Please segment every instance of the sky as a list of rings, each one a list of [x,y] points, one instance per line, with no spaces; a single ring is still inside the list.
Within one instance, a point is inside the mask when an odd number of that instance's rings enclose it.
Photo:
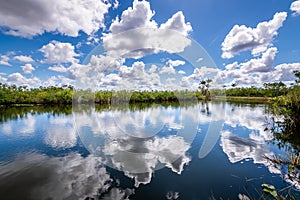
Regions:
[[[275,0],[229,0],[225,1],[217,0],[165,0],[161,1],[117,0],[55,0],[51,1],[43,0],[0,0],[0,82],[9,84],[24,85],[31,87],[72,85],[79,87],[106,90],[166,90],[197,89],[199,82],[208,78],[213,80],[212,85],[216,87],[229,86],[234,83],[239,87],[260,86],[267,82],[277,82],[282,81],[289,84],[295,80],[293,71],[300,70],[300,1],[287,0],[283,1]]]

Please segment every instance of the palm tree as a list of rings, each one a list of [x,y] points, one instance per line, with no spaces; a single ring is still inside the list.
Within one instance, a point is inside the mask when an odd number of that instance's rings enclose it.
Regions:
[[[210,98],[210,94],[209,90],[210,84],[212,81],[211,79],[205,79],[207,80],[202,80],[200,83],[198,88],[201,90],[202,95],[206,96],[205,97],[205,99],[209,99]]]

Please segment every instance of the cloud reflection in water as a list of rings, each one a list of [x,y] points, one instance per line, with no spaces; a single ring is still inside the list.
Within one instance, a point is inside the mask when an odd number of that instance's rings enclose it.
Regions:
[[[123,111],[117,110],[110,110],[99,113],[92,110],[87,111],[75,112],[76,127],[81,140],[91,153],[102,157],[108,166],[123,171],[125,175],[135,180],[135,186],[138,187],[141,183],[144,184],[150,183],[154,171],[165,166],[169,168],[174,172],[179,174],[183,171],[183,167],[189,163],[191,159],[186,153],[190,148],[190,143],[178,132],[184,128],[180,117],[181,111],[176,108],[170,108],[154,107],[132,112],[128,110]]]
[[[104,154],[110,157],[113,165],[116,168],[123,171],[129,177],[134,178],[136,188],[141,183],[145,184],[150,183],[153,172],[157,168],[160,163],[166,166],[176,173],[181,174],[184,165],[189,163],[191,159],[187,155],[187,151],[191,146],[185,142],[183,138],[175,136],[162,137],[164,138],[154,137],[155,138],[141,140],[141,139],[136,140],[135,138],[127,137],[120,139],[115,140],[105,143],[104,150]]]
[[[101,158],[90,155],[87,157],[83,157],[77,153],[73,153],[63,157],[51,157],[36,153],[29,153],[18,157],[12,162],[4,165],[0,165],[0,195],[5,197],[8,199],[35,199],[40,200],[53,199],[57,200],[70,199],[86,199],[87,197],[96,198],[111,196],[115,197],[115,199],[125,199],[134,192],[132,189],[123,190],[119,188],[115,188],[111,187],[113,181],[102,162]]]
[[[249,108],[251,107],[236,107],[238,106],[232,108],[227,115],[225,123],[229,128],[228,130],[223,130],[221,133],[221,142],[220,144],[224,152],[228,157],[228,158],[231,163],[235,163],[247,159],[252,159],[253,163],[265,165],[271,173],[279,174],[280,171],[268,163],[264,156],[272,157],[275,154],[268,147],[267,143],[273,139],[273,135],[269,131],[265,130],[266,124],[266,115],[263,107]],[[251,132],[250,133],[242,135],[240,133],[236,128],[237,126],[242,127]]]

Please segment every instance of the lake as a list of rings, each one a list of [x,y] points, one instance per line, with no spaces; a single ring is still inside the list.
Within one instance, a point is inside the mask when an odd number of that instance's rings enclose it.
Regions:
[[[119,105],[103,106],[85,105],[60,107],[56,106],[48,107],[36,106],[1,108],[0,119],[0,199],[149,199],[238,199],[238,194],[245,194],[258,200],[262,193],[261,183],[271,184],[280,189],[288,187],[293,183],[285,179],[281,171],[268,161],[265,156],[271,157],[276,156],[286,157],[291,149],[283,145],[279,145],[271,132],[266,129],[269,121],[272,116],[266,112],[267,105],[261,104],[237,104],[222,102],[196,103]],[[299,196],[298,190],[299,186],[295,185],[290,191]]]

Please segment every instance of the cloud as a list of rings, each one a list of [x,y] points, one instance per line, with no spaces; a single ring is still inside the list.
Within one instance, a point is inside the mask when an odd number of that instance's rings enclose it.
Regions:
[[[1,55],[0,58],[0,65],[12,66],[11,65],[9,62],[10,59],[9,56],[5,55]]]
[[[124,65],[125,60],[124,58],[116,59],[110,56],[98,55],[96,56],[91,56],[91,60],[88,64],[84,65],[77,63],[73,63],[70,68],[66,68],[68,77],[76,82],[76,87],[81,88],[91,88],[97,90],[166,90],[164,89],[173,90],[196,89],[200,79],[208,78],[220,71],[220,69],[204,67],[195,69],[193,75],[185,76],[186,72],[182,70],[177,71],[173,66],[178,66],[183,64],[186,62],[180,60],[168,61],[166,62],[168,66],[162,66],[152,65],[146,70],[146,64],[140,61],[135,62],[130,66]],[[173,79],[168,79],[168,87],[166,84],[166,80],[171,77],[167,77],[171,74]],[[180,81],[184,79],[186,81]]]
[[[264,108],[260,107],[253,109],[249,107],[243,107],[235,106],[231,108],[233,109],[227,111],[225,120],[225,124],[235,128],[239,126],[245,127],[251,131],[250,135],[249,133],[249,138],[254,139],[261,142],[266,140],[267,141],[272,140],[274,136],[271,132],[267,131],[265,131],[266,125],[265,111]]]
[[[272,79],[276,81],[294,81],[296,78],[293,72],[300,69],[300,63],[284,63],[276,66],[274,71],[270,72],[267,74],[269,79],[268,80],[268,81],[272,81]]]
[[[169,66],[177,67],[178,66],[186,64],[185,63],[185,61],[179,60],[168,60],[167,63]]]
[[[121,137],[125,133],[136,137],[143,138],[152,136],[157,133],[163,128],[166,127],[170,129],[176,129],[173,127],[180,127],[182,128],[180,123],[176,121],[176,111],[173,109],[169,109],[168,111],[162,110],[158,107],[154,107],[148,109],[142,110],[128,115],[129,111],[127,110],[126,112],[117,110],[108,111],[101,113],[94,112],[89,115],[89,113],[76,113],[76,127],[86,126],[90,126],[94,134],[99,135],[107,135],[109,132],[109,137],[114,140]],[[118,104],[112,101],[112,109]],[[92,121],[95,116],[97,118],[97,122]],[[129,100],[130,96],[128,96],[123,98]],[[111,97],[114,98],[114,96]]]
[[[231,163],[235,163],[241,161],[245,159],[253,159],[254,164],[255,163],[263,164],[267,167],[268,167],[270,166],[269,170],[273,173],[280,173],[277,169],[275,172],[274,167],[273,167],[268,164],[268,161],[263,157],[266,156],[272,157],[274,153],[271,153],[269,149],[266,148],[266,143],[264,142],[256,141],[255,139],[247,138],[241,138],[237,136],[236,136],[229,131],[222,131],[221,138],[221,145],[224,152],[228,157],[228,158]]]
[[[24,0],[20,1],[16,0],[12,0],[8,1],[4,0],[0,0],[1,7],[0,8],[0,26],[9,28],[9,30],[3,32],[6,34],[25,37],[30,37],[43,34],[45,32],[54,32],[69,36],[77,37],[81,31],[89,35],[97,31],[102,27],[104,27],[104,17],[111,5],[111,4],[98,0],[89,0],[85,1],[77,0],[52,0],[51,2],[46,0]]]
[[[90,60],[89,64],[88,64],[91,69],[95,73],[99,73],[112,71],[119,70],[122,65],[124,64],[125,60],[126,59],[120,58],[116,58],[106,55],[93,55]]]
[[[125,90],[150,90],[161,85],[159,75],[155,73],[148,73],[145,69],[145,64],[142,62],[134,62],[131,66],[121,65],[124,61],[123,59],[119,60],[115,60],[107,59],[106,56],[102,56],[94,58],[97,60],[92,61],[86,65],[82,65],[77,63],[73,63],[72,66],[67,69],[68,77],[76,81],[76,86],[80,88],[91,88],[101,90]],[[106,65],[107,62],[110,65]],[[112,67],[115,66],[116,68]]]
[[[198,81],[204,79],[206,79],[213,75],[215,75],[221,70],[217,68],[211,68],[204,66],[200,68],[195,68],[192,74],[187,77],[191,82],[191,80]]]
[[[174,172],[180,174],[182,173],[184,165],[186,165],[192,160],[186,155],[190,145],[185,142],[183,138],[176,136],[169,136],[164,138],[155,137],[151,139],[139,140],[135,140],[129,137],[124,137],[119,139],[112,142],[107,142],[104,147],[104,151],[106,155],[111,157],[113,165],[118,169],[124,171],[125,175],[135,180],[135,185],[137,188],[141,184],[145,184],[150,183],[152,176],[156,166],[161,163],[172,170]]]
[[[12,137],[24,137],[33,136],[35,133],[36,122],[36,118],[32,115],[34,114],[29,114],[23,117],[22,120],[17,120],[13,123],[15,124],[4,124],[2,128],[3,133]],[[19,127],[18,128],[18,130],[14,129],[15,126]]]
[[[142,62],[134,62],[131,67],[124,66],[124,65],[120,68],[119,75],[121,79],[122,79],[121,84],[124,88],[136,90],[139,89],[145,89],[149,90],[155,87],[160,85],[160,77],[155,73],[148,74],[145,69],[145,64]]]
[[[119,3],[118,0],[115,0],[113,4],[113,9],[117,9],[119,7]]]
[[[252,85],[262,86],[264,82],[285,81],[294,81],[295,77],[292,71],[299,70],[300,66],[300,63],[285,63],[274,66],[274,62],[277,51],[277,47],[271,47],[264,52],[259,58],[254,58],[246,62],[240,63],[236,62],[229,64],[225,66],[225,70],[220,71],[215,78],[221,80],[220,83],[221,84],[227,81],[225,80],[230,80],[240,86],[246,86],[248,87]]]
[[[31,74],[33,70],[34,72],[35,68],[30,64],[26,64],[23,66],[21,66],[22,69],[25,74]]]
[[[49,70],[59,72],[67,72],[67,68],[62,65],[58,65],[56,66],[52,66],[48,67]]]
[[[126,78],[130,77],[132,79],[139,80],[143,79],[143,78],[145,74],[145,64],[142,62],[136,62],[134,63],[133,63],[132,67],[130,67],[122,66],[120,69],[120,76],[124,78]]]
[[[179,69],[178,74],[182,74],[182,75],[186,74],[186,72],[182,70],[180,70]]]
[[[234,106],[227,110],[225,121],[226,126],[230,126],[232,131],[227,130],[223,130],[221,133],[220,145],[231,163],[234,163],[249,159],[252,159],[254,163],[262,164],[266,166],[271,173],[279,174],[281,172],[270,164],[264,156],[273,157],[274,154],[268,146],[269,141],[272,141],[274,137],[271,131],[265,130],[266,126],[266,122],[265,109],[262,107],[256,107],[255,109],[248,107]],[[250,133],[242,137],[238,136],[240,134],[235,134],[237,127],[243,127]],[[273,116],[269,116],[270,118]]]
[[[196,60],[196,62],[200,62],[204,60],[202,59],[204,58],[200,57]]]
[[[179,122],[176,116],[177,110],[172,108],[162,109],[158,107],[154,107],[145,109],[132,113],[129,109],[120,111],[119,109],[115,109],[99,113],[92,110],[88,111],[74,113],[76,126],[79,130],[83,127],[89,127],[90,132],[83,132],[79,133],[81,140],[86,146],[90,152],[103,157],[108,165],[112,167],[123,171],[125,175],[135,180],[135,186],[137,187],[141,184],[145,184],[149,183],[155,170],[165,166],[169,168],[176,173],[181,174],[185,165],[189,163],[191,159],[187,156],[190,145],[185,139],[178,135],[186,136],[185,134],[162,136],[157,135],[163,128],[171,131],[175,129],[179,132],[180,129],[184,129],[183,125]],[[188,114],[195,117],[195,114],[191,114],[190,110],[185,113],[183,108],[183,114]],[[190,133],[192,127],[187,127]],[[96,118],[98,120],[92,120]],[[190,143],[192,142],[187,139]]]
[[[300,14],[300,0],[297,0],[293,2],[290,7],[290,10],[294,12],[293,13],[295,16]]]
[[[231,30],[224,40],[222,44],[222,58],[232,58],[236,54],[243,51],[251,50],[253,55],[257,55],[265,51],[268,47],[272,45],[274,37],[278,34],[278,30],[283,24],[287,16],[287,12],[280,12],[275,14],[272,20],[259,23],[256,28],[247,27],[244,25],[235,25]]]
[[[67,75],[68,77],[76,82],[76,86],[80,88],[99,88],[101,85],[101,80],[106,77],[104,77],[106,72],[109,73],[117,71],[119,72],[121,67],[125,61],[125,59],[121,58],[116,58],[106,55],[92,55],[90,59],[89,63],[86,64],[72,63],[70,67],[67,68]],[[101,88],[104,89],[106,88]]]
[[[20,126],[20,128],[19,132],[23,134],[21,135],[27,134],[25,135],[31,134],[29,135],[34,134],[36,122],[36,118],[32,115],[28,115],[25,119],[22,120],[23,124],[23,126]]]
[[[156,13],[150,9],[150,2],[134,0],[133,5],[123,12],[120,19],[118,17],[114,20],[109,29],[111,31],[107,34],[103,34],[104,47],[108,54],[118,58],[120,56],[134,58],[140,58],[146,55],[165,51],[171,53],[178,53],[183,51],[185,47],[191,44],[191,41],[185,37],[192,29],[190,23],[186,22],[183,13],[180,11],[176,13],[165,23],[158,27],[158,25],[152,18]]]
[[[102,198],[100,199],[105,200],[129,200],[129,196],[133,194],[134,194],[134,190],[132,189],[125,189],[125,190],[117,188],[112,188],[108,193],[104,194]]]
[[[45,143],[50,146],[54,148],[69,148],[74,147],[77,143],[77,137],[76,132],[73,126],[73,122],[72,117],[70,118],[58,118],[50,119],[50,125],[48,125],[46,130],[47,134],[45,138]]]
[[[21,62],[26,62],[26,63],[30,62],[34,62],[34,60],[29,56],[20,55],[18,56],[14,56],[13,59],[16,60],[20,61]]]
[[[72,64],[68,69],[67,67],[68,78],[75,80],[75,79],[78,80],[81,78],[85,78],[86,76],[85,72],[86,74],[90,68],[86,67],[85,66],[87,65],[83,65],[76,63],[72,63]],[[91,79],[93,78],[92,76]]]
[[[77,153],[72,153],[62,157],[52,157],[35,153],[21,155],[6,165],[0,165],[0,187],[6,191],[14,190],[16,192],[9,193],[7,199],[17,199],[21,196],[31,197],[33,199],[41,199],[39,200],[54,199],[60,200],[67,199],[77,199],[81,200],[90,198],[94,199],[98,199],[103,196],[108,197],[116,197],[116,200],[128,199],[129,195],[133,194],[133,189],[122,189],[115,186],[116,183],[111,178],[100,158],[90,155],[83,157]],[[7,184],[7,178],[11,179],[13,177],[17,179],[11,184]],[[30,182],[32,184],[25,184]]]
[[[266,166],[271,173],[280,174],[280,170],[277,169],[271,164],[268,161],[264,156],[273,157],[274,153],[270,151],[271,150],[265,147],[269,140],[261,137],[261,135],[254,134],[253,132],[249,134],[249,138],[239,137],[227,130],[221,131],[221,143],[220,145],[231,163],[234,163],[249,159],[253,159],[253,163],[262,164]]]
[[[39,78],[35,77],[31,78],[27,78],[22,75],[19,73],[13,73],[9,75],[7,79],[7,82],[12,84],[21,85],[26,85],[32,87],[36,87],[40,86],[41,82],[41,80]]]
[[[43,86],[47,87],[50,86],[56,86],[60,87],[64,85],[72,85],[74,84],[74,80],[68,78],[64,76],[59,75],[57,76],[52,76],[45,81],[43,82]]]
[[[163,66],[160,71],[159,73],[162,74],[176,74],[176,73],[175,69],[171,66],[167,67],[168,66]]]
[[[273,65],[276,53],[277,53],[277,48],[275,47],[274,47],[267,49],[262,55],[262,57],[257,59],[252,59],[247,62],[241,64],[240,66],[241,72],[249,74],[249,73],[262,72],[268,72],[274,70]]]
[[[7,135],[8,135],[12,134],[13,130],[13,129],[12,125],[8,123],[4,123],[2,126],[2,132]]]
[[[133,5],[133,6],[122,12],[121,19],[116,18],[112,23],[109,29],[112,34],[117,34],[128,30],[142,27],[149,28],[157,28],[157,23],[153,20],[151,20],[155,13],[155,12],[151,10],[150,5],[150,3],[146,1],[142,1],[134,0]]]
[[[192,27],[190,23],[188,21],[186,24],[185,20],[185,16],[184,16],[182,11],[180,11],[176,13],[169,19],[168,19],[166,23],[162,24],[161,24],[160,28],[163,29],[171,29],[179,32],[185,36],[187,36],[189,32],[193,31],[192,30]]]
[[[48,63],[65,63],[72,62],[70,63],[77,62],[79,61],[73,57],[75,57],[79,56],[79,55],[75,53],[74,49],[75,49],[73,45],[69,43],[64,43],[56,41],[53,41],[48,44],[43,46],[40,50],[42,52],[43,52],[46,58],[43,62]]]
[[[154,65],[151,65],[150,69],[147,71],[151,74],[152,73],[155,73],[157,69],[157,66],[153,64]]]

